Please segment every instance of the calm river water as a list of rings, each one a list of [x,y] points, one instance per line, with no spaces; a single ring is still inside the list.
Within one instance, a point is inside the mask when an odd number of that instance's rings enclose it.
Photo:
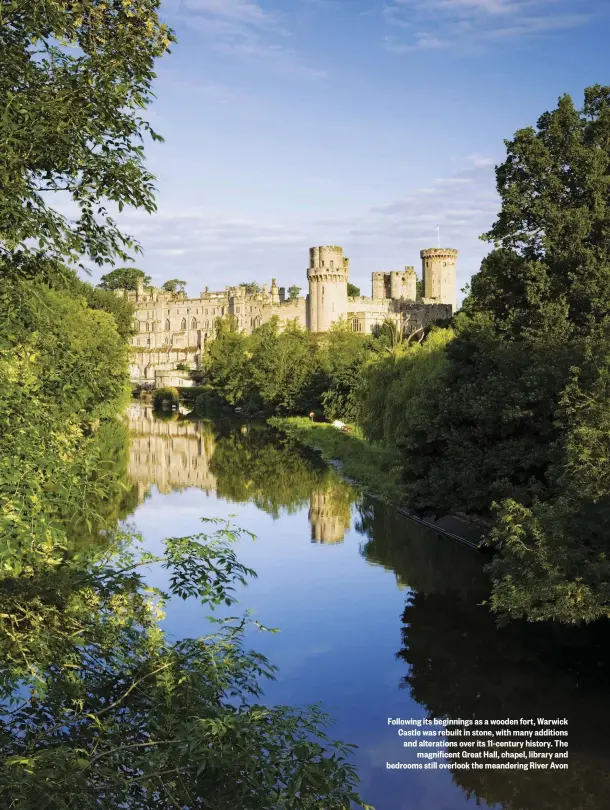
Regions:
[[[207,531],[200,518],[226,518],[257,535],[257,540],[239,540],[238,557],[259,575],[240,593],[240,604],[265,626],[280,628],[280,634],[252,633],[251,644],[279,667],[278,679],[265,685],[266,701],[296,705],[321,702],[336,721],[331,736],[359,745],[355,757],[361,779],[360,794],[379,810],[459,810],[472,807],[499,807],[508,810],[601,810],[610,806],[610,644],[606,625],[575,628],[511,623],[500,628],[483,604],[489,592],[480,555],[407,520],[381,504],[360,495],[314,455],[293,446],[262,425],[156,419],[149,408],[134,404],[128,413],[131,436],[130,478],[138,487],[140,504],[129,520],[145,537],[148,547],[157,551],[164,537],[188,535]],[[386,769],[386,762],[415,762],[415,751],[405,748],[388,718],[533,718],[569,717],[569,771],[396,771]],[[205,611],[196,604],[181,601],[170,603],[164,625],[172,636],[197,636],[205,631]]]

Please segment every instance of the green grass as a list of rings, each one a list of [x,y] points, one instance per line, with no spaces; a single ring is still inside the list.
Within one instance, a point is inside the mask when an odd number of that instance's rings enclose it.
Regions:
[[[367,492],[390,504],[399,505],[404,502],[404,491],[401,481],[401,468],[398,454],[379,444],[366,441],[357,427],[352,426],[353,432],[345,433],[325,423],[313,423],[306,417],[291,417],[287,418],[273,417],[268,420],[269,424],[295,440],[319,451],[326,461],[337,460],[341,462],[344,475],[358,484]]]

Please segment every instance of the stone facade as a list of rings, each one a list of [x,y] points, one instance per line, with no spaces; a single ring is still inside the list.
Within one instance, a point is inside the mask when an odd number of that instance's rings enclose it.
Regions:
[[[368,335],[389,318],[409,334],[434,321],[450,319],[456,307],[456,272],[457,250],[436,248],[421,251],[424,292],[422,300],[416,301],[416,272],[409,266],[402,271],[372,273],[372,297],[348,297],[349,260],[338,246],[311,247],[307,272],[308,296],[287,299],[285,288],[278,287],[275,278],[257,294],[247,294],[243,287],[227,287],[221,292],[211,292],[207,289],[194,298],[140,285],[136,292],[116,291],[133,303],[136,334],[132,339],[131,382],[159,386],[171,378],[179,363],[196,369],[207,342],[213,337],[215,320],[227,315],[234,315],[239,329],[248,333],[277,316],[282,327],[293,321],[311,332],[325,332],[336,322],[343,319],[356,332]]]

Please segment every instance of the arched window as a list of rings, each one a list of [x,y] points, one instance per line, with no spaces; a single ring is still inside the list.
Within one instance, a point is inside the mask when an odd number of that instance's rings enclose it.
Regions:
[[[164,339],[165,346],[166,345],[170,344],[169,343],[169,338],[166,336]]]
[[[168,318],[165,323],[165,329],[166,331],[170,331],[170,321]]]
[[[205,329],[208,329],[209,327],[209,322],[207,319],[205,322]]]
[[[191,329],[195,330],[197,327],[197,323],[196,318],[192,318],[191,325]]]
[[[148,322],[146,322],[145,325],[145,330],[148,332],[150,328],[150,326]]]
[[[156,330],[157,323],[156,321],[152,321],[151,326],[151,331],[155,332]]]
[[[181,330],[186,330],[187,324],[186,320],[184,317],[181,322]]]
[[[135,331],[139,331],[140,329],[140,323],[138,320],[134,320],[133,324],[133,328]]]

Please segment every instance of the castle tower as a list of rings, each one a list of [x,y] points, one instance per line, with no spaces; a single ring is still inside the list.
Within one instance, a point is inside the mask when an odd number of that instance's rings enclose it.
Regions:
[[[456,266],[458,253],[456,249],[444,248],[432,248],[420,251],[420,256],[422,260],[422,274],[424,290],[424,299],[432,303],[451,304],[454,313],[457,308],[457,293]]]
[[[277,286],[277,282],[275,278],[272,278],[271,291],[272,303],[277,304],[275,303],[280,303],[281,298],[280,297],[280,291]]]
[[[337,491],[332,487],[322,490],[313,490],[310,496],[310,507],[308,515],[311,531],[311,542],[326,544],[342,542],[346,532],[350,527],[350,501],[345,499],[343,490],[340,486]]]
[[[416,298],[416,284],[417,278],[414,268],[407,266],[404,271],[392,271],[390,274],[390,297],[395,300],[405,300],[414,301]]]
[[[383,272],[372,272],[372,299],[385,299],[389,297],[387,289],[387,274]]]
[[[331,325],[347,314],[347,287],[349,268],[349,260],[343,256],[343,248],[336,246],[321,246],[310,248],[310,260],[307,276],[309,284],[308,311],[308,329],[313,332],[326,332]]]

